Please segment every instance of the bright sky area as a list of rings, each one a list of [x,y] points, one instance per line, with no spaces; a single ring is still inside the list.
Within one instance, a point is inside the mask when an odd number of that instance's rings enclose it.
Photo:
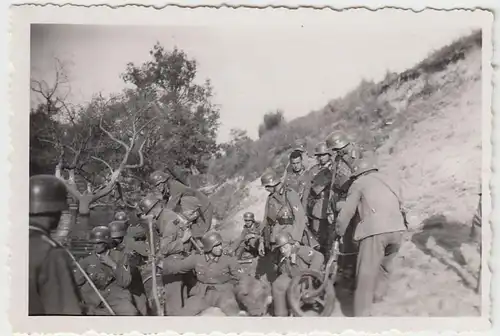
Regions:
[[[52,82],[54,74],[54,57],[70,63],[69,70],[72,91],[68,99],[72,103],[84,103],[97,93],[107,94],[121,91],[125,86],[120,76],[129,61],[138,64],[150,60],[149,51],[158,40],[167,50],[177,46],[199,62],[198,80],[201,84],[207,77],[211,80],[215,90],[214,102],[220,105],[221,123],[218,140],[227,141],[231,127],[245,129],[252,138],[257,138],[258,126],[265,113],[279,108],[283,110],[286,119],[290,120],[321,108],[331,100],[343,95],[353,88],[363,79],[382,80],[387,70],[400,72],[416,64],[431,52],[472,31],[475,26],[462,15],[452,15],[448,12],[430,15],[401,12],[401,15],[380,15],[376,12],[357,16],[341,16],[327,25],[283,26],[236,26],[230,29],[219,26],[210,27],[182,26],[101,26],[79,25],[39,25],[33,27],[31,39],[31,77]],[[32,95],[32,103],[37,99]]]

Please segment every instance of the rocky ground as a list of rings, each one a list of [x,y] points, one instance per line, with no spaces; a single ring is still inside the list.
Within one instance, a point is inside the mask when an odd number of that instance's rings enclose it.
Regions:
[[[378,151],[377,155],[381,169],[400,178],[404,184],[406,202],[410,206],[413,226],[407,236],[395,263],[395,269],[388,294],[383,302],[375,304],[375,315],[392,316],[478,316],[481,312],[481,297],[475,290],[479,266],[478,245],[468,239],[471,220],[478,203],[481,176],[481,53],[478,47],[460,61],[449,65],[442,71],[406,83],[404,87],[391,87],[381,98],[401,107],[409,117],[400,128],[392,129],[388,140]],[[267,194],[257,179],[245,187],[246,196],[231,217],[227,219],[221,229],[226,239],[235,239],[242,225],[241,217],[244,211],[253,211],[257,218],[262,218]],[[420,95],[410,105],[406,101],[413,91],[423,91],[429,84],[433,89],[430,94]],[[341,309],[336,309],[335,316],[350,315],[350,297],[345,297]],[[415,118],[421,114],[425,114],[426,118]]]

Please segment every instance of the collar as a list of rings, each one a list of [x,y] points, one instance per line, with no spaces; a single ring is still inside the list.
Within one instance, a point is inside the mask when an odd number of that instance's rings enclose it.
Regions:
[[[217,263],[219,261],[220,257],[210,257],[208,252],[206,255],[205,253],[205,260],[210,263]]]

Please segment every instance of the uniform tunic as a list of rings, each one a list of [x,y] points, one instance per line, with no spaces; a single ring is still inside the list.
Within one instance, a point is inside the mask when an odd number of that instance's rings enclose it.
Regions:
[[[383,295],[388,285],[388,279],[392,269],[392,262],[400,247],[403,232],[406,228],[402,212],[402,194],[399,184],[378,172],[371,172],[359,176],[352,184],[349,190],[346,201],[342,208],[338,217],[338,231],[340,235],[344,234],[352,218],[357,210],[361,220],[357,226],[354,235],[355,241],[360,241],[356,272],[357,283],[354,302],[355,316],[366,316],[370,314],[370,309],[376,294]]]
[[[181,198],[185,196],[191,196],[197,198],[201,204],[201,208],[200,208],[202,215],[201,221],[197,224],[205,224],[196,231],[198,232],[193,232],[193,237],[200,237],[209,230],[212,223],[212,220],[214,208],[209,199],[204,193],[198,190],[189,187],[183,184],[178,181],[172,179],[167,182],[170,194],[170,196],[166,206],[166,210],[167,209],[175,211],[180,205]]]
[[[110,250],[103,253],[109,253],[110,258],[115,262],[117,266],[114,270],[100,261],[97,255],[93,253],[82,260],[80,264],[89,276],[106,301],[117,315],[137,315],[137,310],[133,303],[132,295],[128,288],[131,283],[132,276],[126,255],[122,252],[117,250]],[[83,276],[79,270],[75,270],[75,275],[77,282],[81,287],[82,296],[93,314],[98,315],[108,315],[110,314],[104,306],[97,294]]]
[[[290,165],[287,169],[285,177],[284,184],[295,191],[299,196],[301,200],[304,194],[307,181],[307,171],[306,169],[302,169],[302,170],[298,172],[294,172],[291,166]]]
[[[237,315],[240,311],[234,295],[234,283],[242,277],[243,271],[235,258],[225,255],[216,258],[212,258],[207,254],[193,254],[184,259],[164,259],[164,274],[180,274],[194,271],[198,282],[190,291],[190,297],[183,308],[175,312],[175,315],[193,316],[212,306],[218,307],[227,315]]]
[[[270,235],[269,239],[270,243],[274,243],[276,235],[282,232],[288,232],[294,240],[301,242],[306,224],[306,216],[298,195],[295,191],[286,187],[281,187],[276,191],[269,195],[266,204],[263,225],[263,230],[267,225],[270,229]],[[294,217],[293,225],[283,225],[278,222],[279,214],[284,207],[288,207]]]
[[[55,243],[43,229],[30,225],[29,236],[29,315],[82,315],[82,311],[78,294],[78,290],[73,277],[69,261],[65,251]]]
[[[275,312],[275,316],[288,316],[288,306],[286,296],[286,292],[290,283],[292,278],[300,274],[300,272],[309,269],[319,271],[324,261],[323,255],[319,252],[307,246],[295,246],[290,258],[282,257],[278,265],[279,275],[272,285],[272,290]]]
[[[237,257],[244,252],[248,252],[254,256],[258,255],[258,243],[261,238],[262,234],[262,226],[260,222],[255,222],[249,227],[244,226],[241,233],[239,237],[233,244],[233,249]]]

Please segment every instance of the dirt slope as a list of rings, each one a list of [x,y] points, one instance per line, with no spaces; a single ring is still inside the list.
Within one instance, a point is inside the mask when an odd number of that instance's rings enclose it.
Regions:
[[[399,87],[390,87],[381,98],[409,116],[400,127],[392,130],[387,141],[378,151],[378,158],[381,169],[397,175],[404,183],[406,200],[412,211],[415,226],[404,243],[397,259],[389,293],[384,301],[375,305],[375,314],[387,316],[474,316],[480,314],[480,295],[474,292],[479,256],[475,245],[467,242],[471,219],[477,206],[481,172],[481,53],[479,47],[461,60],[429,76],[412,80]],[[223,230],[226,238],[233,239],[241,229],[243,211],[253,211],[258,219],[263,217],[266,193],[257,179],[246,187],[248,194],[238,211],[227,220]],[[422,95],[409,104],[408,100],[412,93],[430,85],[435,89],[430,94]],[[348,314],[337,308],[335,315]]]

